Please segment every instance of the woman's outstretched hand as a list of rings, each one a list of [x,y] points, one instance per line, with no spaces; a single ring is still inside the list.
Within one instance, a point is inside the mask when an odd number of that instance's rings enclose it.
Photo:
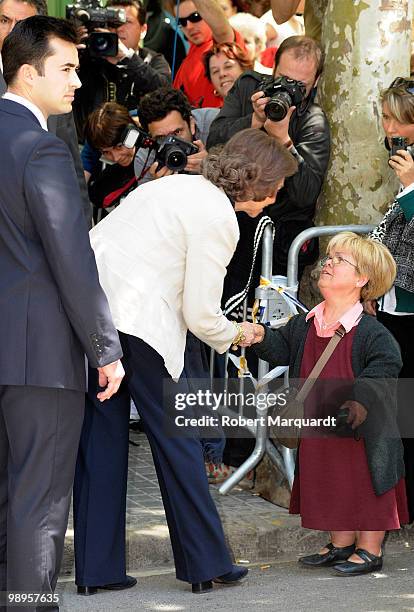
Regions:
[[[240,324],[243,330],[244,339],[240,341],[239,346],[242,347],[248,347],[254,344],[262,341],[264,337],[264,329],[262,325],[255,324],[245,321]]]

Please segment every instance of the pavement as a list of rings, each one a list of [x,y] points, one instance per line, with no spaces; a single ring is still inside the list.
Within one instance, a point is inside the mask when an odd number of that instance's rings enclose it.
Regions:
[[[387,547],[383,571],[363,576],[347,578],[336,576],[331,568],[312,570],[301,568],[295,560],[282,558],[270,564],[251,567],[247,580],[240,585],[231,587],[216,586],[210,594],[192,595],[189,585],[176,581],[173,572],[160,570],[156,573],[134,573],[138,578],[138,586],[123,592],[101,592],[88,598],[76,595],[74,583],[67,579],[59,582],[60,612],[141,612],[145,611],[176,612],[185,611],[194,612],[273,611],[304,612],[334,612],[338,611],[383,612],[414,610],[414,554],[412,550],[391,550]]]
[[[189,585],[175,580],[173,559],[161,497],[149,447],[145,434],[131,432],[131,439],[136,445],[130,445],[127,505],[127,563],[128,573],[139,577],[139,586],[120,593],[102,592],[87,598],[76,595],[74,586],[73,531],[70,519],[65,541],[65,552],[59,588],[62,598],[61,610],[70,611],[155,610],[169,611],[192,610],[275,610],[279,608],[290,610],[334,610],[338,609],[379,610],[414,610],[414,534],[410,527],[392,534],[387,545],[387,557],[383,573],[356,578],[335,577],[330,570],[305,570],[297,566],[297,558],[301,554],[315,551],[328,540],[326,534],[301,528],[299,517],[288,514],[287,510],[270,503],[248,489],[237,487],[225,496],[220,495],[217,486],[209,487],[222,520],[229,548],[236,562],[244,564],[251,570],[246,584],[228,588],[218,586],[212,593],[198,596],[191,594]]]

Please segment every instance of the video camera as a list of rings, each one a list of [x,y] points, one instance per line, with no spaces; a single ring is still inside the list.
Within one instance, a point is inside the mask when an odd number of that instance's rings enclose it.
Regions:
[[[128,126],[121,143],[128,148],[136,147],[145,149],[155,152],[155,161],[157,161],[159,169],[165,166],[169,169],[175,172],[180,172],[186,167],[188,156],[197,153],[199,150],[197,146],[177,136],[170,135],[159,139],[154,139],[148,134],[140,128],[136,127]]]
[[[290,107],[295,105],[298,109],[306,99],[306,88],[305,83],[283,76],[274,78],[263,78],[256,91],[263,91],[265,97],[270,97],[269,101],[264,108],[265,115],[269,119],[276,122],[283,120],[286,116]]]
[[[117,28],[126,22],[126,14],[123,8],[118,9],[112,8],[102,8],[97,0],[87,0],[84,2],[79,2],[75,4],[66,6],[66,18],[79,23],[87,28],[88,32],[88,37],[86,42],[89,53],[91,57],[115,57],[118,53],[118,37],[116,33],[108,32],[94,32],[93,30],[97,28]]]

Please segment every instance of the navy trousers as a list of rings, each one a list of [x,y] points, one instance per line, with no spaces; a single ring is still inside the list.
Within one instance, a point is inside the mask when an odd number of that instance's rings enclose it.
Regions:
[[[97,389],[89,388],[88,401],[95,404],[96,413],[86,417],[79,453],[74,493],[76,584],[92,586],[117,582],[125,580],[125,506],[127,470],[129,400],[125,399],[130,393],[138,410],[150,444],[162,496],[173,549],[177,579],[189,582],[202,582],[231,571],[232,563],[226,544],[220,519],[208,488],[201,442],[198,437],[171,437],[166,431],[165,424],[167,399],[163,391],[163,379],[171,379],[160,356],[142,340],[126,334],[120,334],[124,355],[123,361],[126,372],[127,389],[102,404],[95,400]],[[185,393],[189,389],[184,376],[174,387],[175,392]]]

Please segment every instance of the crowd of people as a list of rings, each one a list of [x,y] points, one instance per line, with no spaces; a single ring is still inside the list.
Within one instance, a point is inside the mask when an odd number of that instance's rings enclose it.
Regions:
[[[399,76],[381,93],[382,121],[390,171],[399,179],[400,189],[380,224],[367,238],[346,231],[332,238],[320,263],[318,239],[306,241],[299,253],[299,281],[307,265],[318,265],[321,302],[306,315],[293,316],[285,327],[275,329],[242,318],[237,295],[248,296],[250,318],[252,293],[259,280],[260,236],[267,223],[274,228],[273,274],[286,276],[288,249],[296,236],[312,225],[330,157],[330,129],[326,115],[317,102],[317,85],[325,64],[320,39],[325,0],[180,0],[110,0],[95,18],[89,5],[66,20],[48,17],[45,0],[0,0],[0,135],[0,253],[2,257],[0,323],[0,591],[55,593],[73,487],[76,581],[79,595],[134,587],[137,580],[126,573],[125,530],[129,419],[132,399],[150,443],[167,518],[178,579],[190,583],[194,594],[211,591],[214,583],[237,584],[247,576],[247,568],[233,564],[208,484],[224,478],[249,454],[250,440],[225,440],[221,429],[212,440],[197,435],[173,436],[166,426],[172,419],[175,395],[208,384],[208,350],[223,354],[231,347],[248,349],[251,369],[259,359],[290,367],[290,378],[310,379],[331,347],[316,386],[303,403],[305,417],[345,415],[346,436],[317,429],[300,441],[289,512],[301,515],[303,527],[330,532],[330,542],[317,553],[298,559],[302,567],[331,566],[340,574],[357,575],[382,569],[385,533],[414,520],[414,450],[409,395],[401,381],[410,378],[413,365],[414,296],[414,81]],[[44,609],[59,609],[51,599]]]

